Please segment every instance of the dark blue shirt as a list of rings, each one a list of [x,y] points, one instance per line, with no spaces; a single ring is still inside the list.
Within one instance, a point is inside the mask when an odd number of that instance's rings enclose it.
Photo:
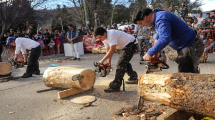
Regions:
[[[178,50],[185,48],[191,45],[195,40],[196,36],[195,31],[191,28],[183,21],[178,17],[170,12],[157,9],[155,9],[154,14],[154,22],[153,24],[155,28],[157,31],[156,39],[158,40],[156,44],[150,49],[149,49],[147,53],[151,56],[152,56],[157,53],[168,45],[173,48],[173,49]]]

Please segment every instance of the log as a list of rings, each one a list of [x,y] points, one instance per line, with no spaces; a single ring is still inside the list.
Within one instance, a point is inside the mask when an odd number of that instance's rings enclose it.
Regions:
[[[149,74],[141,75],[141,76],[138,83],[138,91],[140,95],[141,96],[146,100],[159,102],[173,108],[180,110],[196,113],[215,118],[215,75],[211,74],[207,74],[187,73],[176,73],[172,74]]]
[[[93,48],[92,49],[92,53],[94,54],[98,54],[98,49],[100,48],[95,47]]]
[[[202,63],[206,63],[208,58],[208,51],[205,50],[203,53],[203,54],[200,59],[199,62]]]
[[[92,89],[94,85],[96,76],[94,72],[95,71],[93,71],[89,69],[81,69],[69,67],[59,66],[61,67],[50,67],[46,69],[43,75],[43,80],[45,84],[47,87],[64,88],[76,88],[87,89],[91,88]],[[75,80],[74,81],[73,76],[76,76],[79,75],[79,80]]]
[[[12,67],[10,63],[4,62],[0,62],[0,76],[2,76],[10,74],[12,71]]]

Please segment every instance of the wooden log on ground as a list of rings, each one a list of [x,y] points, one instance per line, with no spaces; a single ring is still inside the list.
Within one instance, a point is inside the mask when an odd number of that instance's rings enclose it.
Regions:
[[[10,74],[12,71],[12,67],[10,63],[4,62],[0,62],[0,76],[2,76]]]
[[[44,82],[47,87],[62,88],[70,88],[70,90],[64,91],[63,92],[65,93],[59,92],[58,94],[58,98],[62,98],[76,94],[82,92],[92,89],[94,85],[96,77],[95,72],[89,69],[81,69],[69,67],[59,66],[61,67],[50,67],[46,69],[43,75],[43,80]]]
[[[205,50],[203,53],[202,57],[201,57],[199,62],[202,63],[206,63],[208,58],[208,51]]]
[[[146,74],[141,76],[139,80],[138,87],[138,91],[140,95],[141,96],[146,100],[159,102],[173,108],[190,112],[192,112],[196,113],[215,118],[215,75],[211,74],[207,74],[187,73],[175,73],[173,74]]]
[[[94,54],[98,54],[98,49],[100,48],[95,47],[93,48],[92,49],[92,53]]]
[[[106,48],[104,47],[100,48],[98,50],[99,55],[100,54],[106,54]]]

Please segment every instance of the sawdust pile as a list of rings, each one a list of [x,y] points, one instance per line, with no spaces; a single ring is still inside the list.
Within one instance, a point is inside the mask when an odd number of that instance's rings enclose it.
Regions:
[[[145,120],[156,120],[156,118],[164,112],[168,107],[169,106],[163,105],[148,104],[144,106],[143,106],[142,110],[138,110],[137,108],[138,107],[134,105],[134,106],[125,107],[119,110],[118,110],[113,114],[118,115],[119,115],[127,119],[132,120],[140,120],[138,119]]]

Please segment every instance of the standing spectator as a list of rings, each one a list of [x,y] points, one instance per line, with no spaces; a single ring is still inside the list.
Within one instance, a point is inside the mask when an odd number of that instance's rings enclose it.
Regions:
[[[78,36],[82,36],[83,34],[82,30],[80,29],[78,29]]]
[[[186,21],[188,13],[188,9],[186,5],[185,6],[185,2],[182,2],[181,5],[180,9],[181,17],[183,17],[183,21],[184,19]]]
[[[14,37],[16,38],[20,37],[19,36],[17,32],[14,32]]]
[[[50,42],[50,32],[49,34],[48,29],[45,29],[44,38],[45,36],[44,43],[46,45],[48,45]]]
[[[57,49],[57,54],[60,54],[60,44],[61,44],[59,35],[57,33],[54,38],[55,38],[55,42]]]
[[[179,17],[180,17],[180,12],[176,9],[174,14]]]
[[[92,26],[90,30],[93,31],[94,31],[94,28]]]
[[[64,43],[66,43],[66,38],[64,34],[62,33],[64,32],[59,32],[60,42],[61,42],[60,49],[62,54],[64,50]]]
[[[43,33],[39,32],[37,33],[39,34],[35,35],[35,39],[37,40],[41,39],[43,42],[45,40],[45,36],[41,34]]]
[[[191,27],[192,27],[191,24],[191,22],[189,21],[187,21],[188,26]]]
[[[134,33],[132,31],[129,25],[126,31],[129,35],[129,33],[132,34]]]
[[[199,19],[195,18],[193,24],[192,22],[192,26],[193,30],[195,28],[197,28],[198,24],[198,20]]]
[[[29,28],[27,32],[28,33],[28,37],[33,40],[36,40],[33,34]]]
[[[25,38],[29,38],[27,32],[24,36]]]
[[[109,24],[107,27],[107,30],[111,30],[111,28]]]
[[[53,53],[54,55],[54,49],[55,43],[52,37],[51,40],[49,44],[48,44],[51,56]]]
[[[210,18],[210,13],[207,13],[206,16],[206,20],[209,20]]]
[[[79,60],[80,61],[81,60],[80,57],[78,49],[78,41],[79,43],[78,38],[78,31],[75,29],[74,28],[72,24],[70,24],[69,26],[68,24],[69,31],[67,33],[67,37],[70,43],[73,50],[74,56],[75,58],[72,60]]]
[[[212,11],[212,16],[211,17],[215,18],[215,10]]]
[[[121,25],[120,26],[124,25],[124,23],[125,22],[121,21]]]
[[[12,29],[10,29],[10,33],[13,37],[14,35],[14,30]]]
[[[151,48],[149,40],[150,40],[151,28],[149,27],[145,27],[147,26],[142,27],[141,25],[138,25],[138,29],[137,33],[134,33],[138,35],[138,41],[140,52],[140,60],[143,61],[144,51],[144,47],[143,49],[144,45],[143,47],[144,44],[147,50],[146,52]]]
[[[205,27],[204,28],[209,26],[209,21],[208,23],[207,19],[204,19],[201,25],[203,26],[201,27]]]
[[[202,24],[202,21],[205,19],[202,17],[202,13],[200,13],[197,18],[198,20],[198,24]]]
[[[20,37],[25,37],[26,32],[24,31],[26,30],[22,30],[22,34],[21,32]]]
[[[101,26],[102,27],[105,29],[106,29],[103,23]]]
[[[81,29],[83,33],[81,34],[86,35],[87,33],[87,32],[84,27],[81,27]]]
[[[113,25],[114,26],[117,28],[117,23],[115,21]]]

